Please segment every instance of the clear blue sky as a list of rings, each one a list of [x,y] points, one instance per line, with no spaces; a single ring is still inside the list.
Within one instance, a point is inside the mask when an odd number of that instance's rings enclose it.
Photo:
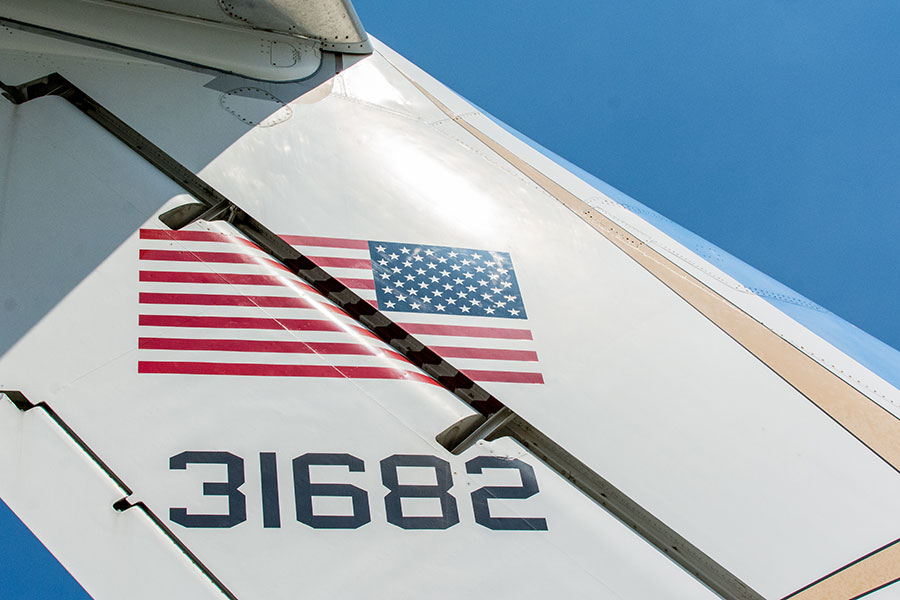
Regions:
[[[900,6],[896,0],[843,2],[800,0],[762,0],[730,2],[568,0],[564,2],[517,0],[426,2],[418,0],[354,0],[367,30],[464,96],[543,145],[886,342],[900,349],[900,321],[896,308],[900,282]]]
[[[493,1],[354,0],[366,29],[469,99],[547,147],[890,344],[900,348],[900,320],[895,309],[900,282],[900,2],[781,0],[674,2],[641,0]],[[28,534],[0,504],[0,597],[84,599],[63,571],[49,571],[40,549],[21,542]],[[12,548],[18,553],[13,561],[6,553]]]

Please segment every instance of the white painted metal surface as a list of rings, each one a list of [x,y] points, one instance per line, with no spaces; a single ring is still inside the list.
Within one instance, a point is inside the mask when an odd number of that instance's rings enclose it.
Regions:
[[[870,600],[895,600],[900,598],[900,585],[894,583],[870,594],[866,597]]]
[[[156,203],[172,195],[158,210],[185,201],[149,172],[144,190],[139,188],[141,163],[127,154],[116,156],[117,143],[59,99],[49,98],[16,109],[16,128],[31,132],[29,143],[16,143],[8,179],[4,240],[17,224],[23,238],[30,218],[41,224],[47,261],[66,260],[65,247],[79,248],[89,238],[116,248],[3,357],[3,387],[27,390],[30,398],[45,399],[135,491],[129,501],[143,501],[163,516],[171,507],[186,506],[191,513],[223,511],[222,499],[203,499],[202,482],[220,479],[221,469],[194,466],[184,472],[167,468],[169,459],[183,451],[222,450],[245,458],[247,520],[231,530],[186,529],[170,524],[199,557],[240,598],[292,597],[298,587],[332,593],[340,576],[332,565],[364,575],[370,595],[418,597],[424,591],[437,597],[452,597],[469,588],[498,593],[528,593],[540,582],[575,593],[589,591],[601,598],[627,593],[649,598],[665,593],[684,598],[705,597],[709,593],[647,544],[515,446],[505,442],[473,449],[462,457],[452,457],[432,439],[436,433],[470,412],[455,398],[429,384],[386,381],[177,376],[138,374],[139,292],[140,248],[173,249],[184,244],[142,243],[136,230],[120,242],[111,223],[93,230],[91,205],[120,202],[125,194],[135,194],[137,202]],[[295,521],[290,458],[309,452],[346,452],[365,460],[366,472],[348,480],[368,491],[373,520],[359,531],[317,531]],[[408,532],[386,522],[378,461],[394,454],[437,455],[451,462],[461,523],[446,531]],[[553,528],[548,532],[492,532],[475,523],[468,493],[484,484],[484,476],[465,476],[465,462],[477,455],[521,456],[536,468],[541,491],[538,499],[494,505],[495,514],[547,516]],[[278,456],[282,527],[276,530],[261,527],[258,453],[273,452]],[[53,155],[70,166],[57,169],[86,174],[84,179],[41,180],[42,190],[33,186],[38,153],[48,168],[47,145],[50,134],[61,135]],[[36,203],[16,209],[26,187],[48,199],[66,196],[71,212],[64,218],[41,217]],[[226,309],[224,315],[255,317],[264,314],[284,317],[288,310]],[[442,575],[448,568],[471,574],[453,586]],[[228,265],[228,272],[265,273],[269,267]],[[24,240],[4,253],[19,257],[29,246]],[[513,581],[495,576],[497,571],[529,573]],[[357,596],[360,589],[346,585],[336,595]],[[325,471],[319,475],[347,481],[342,471]],[[397,577],[411,578],[416,583],[396,588]],[[501,472],[494,484],[516,484]],[[80,144],[91,144],[90,156],[76,151]],[[65,231],[85,236],[77,240],[63,235]],[[161,228],[153,218],[144,227]],[[415,557],[434,557],[425,565]],[[247,296],[260,289],[242,288]],[[47,202],[47,213],[59,203]],[[93,593],[105,593],[84,582]],[[150,328],[142,334],[164,333]],[[597,552],[606,558],[594,563]]]
[[[883,421],[892,427],[899,392],[707,264],[525,144],[386,47],[313,84],[265,84],[162,65],[16,30],[3,41],[0,81],[16,84],[57,70],[268,227],[284,236],[306,236],[307,251],[351,261],[395,261],[368,240],[509,253],[528,318],[460,317],[454,325],[528,330],[530,344],[502,349],[537,353],[526,368],[508,358],[459,359],[490,392],[767,598],[782,598],[900,537],[898,466],[882,437],[874,440],[793,378],[825,365],[819,380],[884,408]],[[227,225],[198,223],[172,238],[155,216],[188,200],[182,191],[60,98],[44,98],[17,107],[0,103],[1,166],[0,275],[5,280],[0,389],[16,389],[47,403],[161,516],[182,507],[190,514],[229,514],[227,498],[202,496],[202,482],[225,482],[225,464],[170,467],[170,460],[184,452],[228,452],[243,459],[246,518],[226,529],[169,524],[239,598],[292,597],[300,586],[313,596],[422,597],[572,595],[615,598],[708,597],[711,593],[510,439],[479,443],[455,458],[433,436],[472,410],[352,327],[330,304],[271,264]],[[787,365],[766,359],[666,281],[605,234],[563,202],[567,193],[604,213],[695,281],[753,318],[752,334],[785,340],[802,349]],[[448,463],[459,521],[445,529],[413,531],[393,524],[383,460],[397,454],[435,457]],[[308,453],[349,454],[364,462],[364,471],[337,465],[312,468],[314,481],[353,484],[366,493],[371,520],[352,529],[315,528],[298,520],[292,459]],[[495,531],[478,523],[472,496],[489,475],[467,472],[466,463],[477,456],[517,458],[533,467],[540,491],[529,498],[489,502],[495,515],[546,518],[547,531]],[[433,486],[438,468],[399,467],[400,484]],[[448,515],[435,501],[406,499],[402,515]],[[348,515],[348,500],[311,499],[316,514]],[[492,343],[437,333],[429,344],[485,348]],[[279,484],[274,496],[264,474],[259,453],[273,453]],[[368,267],[337,261],[325,268],[355,281]],[[518,485],[513,469],[489,469],[491,485]],[[407,379],[360,377],[360,367],[412,373]],[[364,353],[335,359],[322,344],[355,344]],[[497,381],[516,369],[539,375],[541,383]],[[403,324],[430,322],[431,313],[387,313]],[[383,305],[386,294],[375,277],[362,295]],[[280,527],[269,523],[263,498],[278,499]],[[335,330],[304,330],[303,318],[340,324]],[[262,342],[284,348],[305,344],[314,350],[297,353],[259,349]],[[262,331],[244,325],[263,321],[294,325]],[[298,376],[311,368],[337,369],[337,376]],[[210,294],[245,300],[213,304]]]
[[[95,598],[224,598],[201,572],[164,535],[139,509],[118,512],[111,505],[122,497],[123,491],[39,408],[20,412],[5,395],[0,394],[0,496]]]

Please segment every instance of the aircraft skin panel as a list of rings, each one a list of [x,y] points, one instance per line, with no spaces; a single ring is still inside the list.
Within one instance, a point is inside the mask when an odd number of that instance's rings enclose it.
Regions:
[[[139,510],[115,511],[111,506],[124,495],[122,489],[106,476],[40,407],[21,412],[6,395],[0,394],[0,494],[3,500],[68,569],[81,585],[89,590],[94,598],[224,598],[210,582]]]
[[[175,196],[187,199],[180,189],[164,177],[147,169],[138,157],[121,151],[121,145],[109,143],[103,131],[81,119],[78,111],[59,98],[46,98],[15,109],[7,102],[0,103],[0,119],[8,128],[15,143],[4,164],[3,234],[0,238],[0,261],[4,282],[4,310],[0,312],[0,326],[4,333],[1,348],[4,353],[103,261],[135,228],[152,215],[158,205]],[[54,366],[55,378],[75,378],[85,372],[87,355],[62,347],[67,359]],[[93,351],[115,356],[125,349],[98,346]],[[4,385],[17,385],[15,372],[4,372]],[[64,178],[46,177],[47,168],[72,175]],[[53,345],[52,337],[43,338],[32,343]],[[44,364],[31,365],[28,370],[44,370]],[[118,294],[118,286],[113,286],[106,294]],[[109,206],[109,197],[117,198],[114,207]]]
[[[141,251],[237,253],[233,243],[215,241],[202,250],[188,241],[159,239],[153,232],[164,230],[154,216],[134,227],[132,215],[159,201],[158,213],[186,199],[151,172],[137,173],[138,161],[115,159],[119,143],[57,98],[47,98],[15,109],[18,128],[31,133],[31,142],[14,146],[4,206],[3,236],[11,257],[27,252],[25,232],[42,232],[44,257],[59,259],[86,242],[61,235],[67,230],[89,234],[107,255],[3,356],[3,388],[26,389],[30,399],[46,402],[133,491],[127,501],[144,503],[165,519],[170,508],[185,506],[191,515],[228,512],[226,498],[202,496],[203,482],[222,480],[222,465],[195,465],[182,469],[170,467],[171,458],[185,452],[227,452],[244,459],[246,520],[231,529],[190,528],[166,521],[230,592],[241,598],[292,597],[299,586],[315,594],[335,593],[334,563],[362,576],[367,585],[391,595],[454,597],[462,590],[529,593],[540,579],[553,588],[603,597],[707,597],[710,593],[671,562],[517,446],[506,441],[483,444],[456,458],[434,442],[435,433],[472,412],[455,398],[430,383],[339,378],[314,379],[226,377],[139,373],[140,358],[154,352],[137,348],[139,337],[206,339],[172,327],[140,324],[139,315],[288,319],[290,308],[261,306],[201,307],[197,314],[185,305],[140,305],[140,294],[212,294],[242,297],[299,297],[303,285],[270,291],[273,286],[140,280],[140,272],[271,275],[278,270],[269,262],[229,263],[141,259]],[[291,459],[310,452],[361,457],[367,468],[348,481],[368,491],[372,522],[352,533],[313,529],[296,521]],[[387,522],[379,462],[395,454],[450,458],[460,523],[447,531],[407,531]],[[476,524],[470,496],[489,476],[492,484],[515,486],[515,480],[496,468],[468,476],[465,464],[477,456],[519,457],[533,467],[542,490],[535,500],[491,501],[492,514],[550,519],[552,531],[497,532]],[[265,527],[260,453],[276,456],[281,527]],[[27,187],[47,201],[66,196],[71,213],[65,220],[42,218],[32,199],[32,212],[17,209]],[[441,575],[450,560],[456,569],[495,573],[513,569],[533,574],[511,584],[508,578],[474,577],[462,586],[450,586]],[[144,201],[96,228],[91,203],[116,204],[131,193]],[[113,583],[98,585],[76,568],[72,571],[98,597],[117,597]],[[36,184],[26,164],[35,164],[64,175]],[[113,515],[134,515],[134,508],[116,514],[110,507],[126,493],[120,490],[97,506]],[[347,481],[345,469],[325,466],[315,475]],[[432,566],[418,564],[412,573],[402,567],[423,554],[434,555]],[[228,228],[197,225],[185,231],[228,235]],[[64,133],[58,140],[41,130],[51,122]],[[509,553],[509,535],[533,536],[515,543],[517,552]],[[401,577],[414,583],[398,593],[395,582]],[[335,595],[358,596],[357,588],[344,587]],[[201,355],[206,361],[220,359],[214,352]],[[245,256],[260,256],[240,243]],[[81,562],[60,554],[66,564]],[[321,357],[304,355],[310,365]],[[116,237],[131,227],[125,241]],[[285,360],[269,356],[269,364]],[[72,535],[62,527],[56,535]]]
[[[377,42],[375,55],[351,60],[323,54],[323,70],[307,82],[267,84],[147,62],[97,49],[89,59],[67,50],[70,43],[16,30],[0,64],[0,80],[9,85],[58,71],[265,225],[463,370],[489,392],[765,597],[853,597],[891,581],[896,539],[900,536],[897,417],[890,412],[898,391],[861,369],[835,375],[817,361],[838,351],[683,247],[684,261],[672,256],[673,241],[633,213],[608,222],[589,205],[603,193],[565,171]],[[0,389],[21,391],[33,402],[45,402],[131,490],[105,502],[104,510],[123,497],[149,506],[236,598],[287,598],[301,589],[314,596],[416,596],[588,594],[603,598],[711,597],[715,595],[509,437],[478,442],[456,457],[435,440],[436,434],[476,413],[224,222],[199,221],[175,232],[157,217],[191,200],[185,192],[60,97],[0,107],[0,126],[9,132],[0,218],[0,261],[17,303],[2,342]],[[507,486],[523,496],[483,500],[485,486]],[[107,590],[72,571],[91,592]],[[866,396],[870,384],[884,391],[880,397]]]

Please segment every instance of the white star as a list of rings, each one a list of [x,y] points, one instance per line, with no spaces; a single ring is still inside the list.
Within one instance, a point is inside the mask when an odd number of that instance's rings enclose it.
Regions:
[[[461,269],[460,265],[456,264],[452,264],[451,267],[451,269],[455,271],[459,271]]]
[[[399,257],[396,253],[392,253],[388,256],[391,260],[395,260],[399,258]]]
[[[413,288],[409,290],[408,291],[407,293],[412,296],[413,295],[417,295],[419,290]]]
[[[497,271],[502,274],[504,274],[508,272],[508,270],[503,268],[501,268],[497,269]]]
[[[428,284],[425,282],[420,282],[419,285],[419,287],[423,289],[427,289],[428,288]]]
[[[506,281],[500,283],[505,288],[511,287],[513,283]]]
[[[425,259],[421,256],[422,255],[417,254],[413,256],[413,259],[418,262],[420,262]]]
[[[435,276],[431,276],[429,279],[432,283],[436,283],[439,282],[439,278]]]
[[[384,266],[388,264],[388,261],[384,259],[382,259],[377,262],[381,265]]]
[[[380,246],[376,246],[376,248],[377,252],[382,253],[387,249],[382,245],[378,245]]]
[[[397,295],[397,300],[399,301],[403,301],[407,298],[405,297],[407,296],[400,294]]]
[[[471,301],[470,299],[470,304],[473,305],[480,306],[480,301],[479,301],[476,299],[472,299]]]
[[[476,253],[471,256],[475,259],[478,260],[481,258],[481,255],[477,253]]]
[[[499,277],[500,276],[496,273],[492,273],[491,275],[490,273],[490,279],[493,280],[497,280]]]
[[[459,285],[463,284],[464,280],[458,277],[453,280],[457,285]]]
[[[485,268],[480,266],[476,266],[478,267],[475,267],[476,272],[480,273],[486,270],[485,269]]]
[[[502,291],[501,288],[494,287],[490,289],[496,294],[498,294]]]
[[[482,286],[487,286],[488,282],[485,280],[479,280],[478,283]]]
[[[419,303],[415,302],[414,302],[410,305],[413,309],[417,310],[419,309],[421,305]]]
[[[505,307],[506,303],[507,302],[497,301],[495,305],[496,308],[501,308]]]
[[[386,272],[385,273],[381,273],[380,275],[382,279],[389,279],[391,276],[391,274]]]
[[[424,275],[425,274],[425,270],[421,269],[417,269],[416,272],[416,273],[420,275]]]
[[[454,251],[452,251],[447,254],[452,258],[454,258],[459,254]]]
[[[518,315],[520,311],[516,309],[510,309],[509,311],[512,316],[516,316]]]
[[[456,303],[456,299],[452,298],[449,298],[445,301],[449,304],[454,304]]]
[[[444,277],[449,277],[450,273],[448,271],[444,270],[442,270],[441,272],[440,270],[440,275]]]
[[[386,288],[383,288],[383,292],[389,294],[393,293],[393,292],[392,288],[388,287],[384,287]]]
[[[488,307],[484,309],[487,314],[492,314],[494,313],[494,309],[490,307]]]
[[[405,277],[407,280],[408,281],[412,281],[416,278],[412,275],[409,274],[405,275]]]
[[[464,292],[460,291],[461,292],[457,292],[457,296],[461,298],[466,298],[467,296],[468,295]]]
[[[436,290],[432,292],[434,296],[442,296],[443,292],[439,290]]]
[[[461,261],[463,265],[468,265],[473,261],[469,261],[468,259],[464,259]]]
[[[447,262],[447,258],[443,257],[444,256],[439,256],[437,261],[443,264],[443,263]]]
[[[491,267],[495,266],[496,263],[493,261],[486,261],[485,264],[486,266]]]
[[[426,295],[422,298],[423,302],[430,303],[432,298]]]
[[[402,270],[398,267],[394,267],[390,270],[394,273],[400,273],[401,271]]]
[[[466,289],[470,292],[475,292],[477,288],[474,288],[476,287],[470,285],[469,287],[468,285]]]
[[[407,260],[403,262],[403,265],[408,268],[412,266],[412,262],[411,261],[407,259]]]
[[[464,305],[460,307],[460,309],[461,311],[466,313],[469,312],[470,308],[467,306]]]
[[[513,295],[507,295],[505,296],[504,296],[506,300],[511,302],[516,300],[517,296]]]
[[[450,284],[444,284],[443,286],[445,290],[450,290],[454,287]]]
[[[389,301],[385,303],[385,307],[388,308],[392,308],[396,305],[395,304],[393,301]]]
[[[406,254],[410,253],[410,249],[406,247],[401,247],[400,249],[401,253]]]
[[[437,265],[433,262],[430,262],[426,264],[427,268],[431,269],[435,269]]]
[[[492,295],[490,294],[485,294],[482,294],[482,298],[489,301],[492,299]]]
[[[473,276],[471,273],[467,272],[463,273],[463,275],[468,279],[472,278]]]
[[[425,254],[428,256],[432,256],[434,253],[434,252],[431,248],[425,250]]]
[[[397,280],[399,281],[392,282],[394,286],[401,288],[402,288],[405,286],[405,282],[401,281],[403,280]]]
[[[436,307],[438,311],[444,311],[445,309],[445,305],[441,304],[437,304]]]

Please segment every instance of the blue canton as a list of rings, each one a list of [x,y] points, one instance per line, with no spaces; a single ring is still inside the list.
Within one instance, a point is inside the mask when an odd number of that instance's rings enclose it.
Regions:
[[[509,253],[440,246],[371,241],[369,245],[379,309],[389,311],[431,313],[454,315],[484,316],[526,319],[526,314]]]

